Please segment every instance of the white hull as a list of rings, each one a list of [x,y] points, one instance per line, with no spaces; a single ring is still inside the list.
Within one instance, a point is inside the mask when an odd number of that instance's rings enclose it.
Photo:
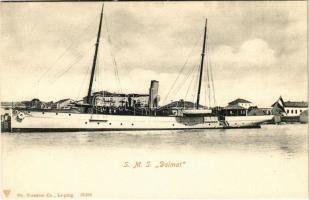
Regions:
[[[224,121],[219,121],[217,117],[186,117],[164,116],[137,116],[115,115],[91,114],[44,112],[32,111],[26,113],[21,117],[16,114],[13,115],[11,121],[11,127],[12,131],[91,131],[116,130],[160,130],[183,129],[203,129],[226,128],[247,128],[258,127],[263,122],[271,120],[274,116],[258,116],[226,117]]]

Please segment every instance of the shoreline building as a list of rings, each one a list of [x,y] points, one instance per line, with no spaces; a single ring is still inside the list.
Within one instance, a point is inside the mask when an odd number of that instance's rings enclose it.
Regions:
[[[52,109],[70,109],[72,108],[75,101],[71,99],[67,98],[66,99],[62,99],[54,103],[52,103]]]
[[[308,110],[308,102],[302,101],[284,101],[281,96],[280,96],[278,100],[274,103],[271,105],[273,114],[281,114],[281,115],[290,117],[295,116],[300,116],[302,112]]]
[[[301,113],[307,110],[308,110],[308,103],[303,101],[299,102],[295,101],[286,101],[288,102],[284,102],[284,108],[286,112],[286,116],[297,116],[301,115]]]
[[[228,106],[240,106],[246,109],[250,108],[251,107],[255,106],[253,103],[247,100],[240,98],[238,98],[228,103]]]
[[[280,96],[278,100],[273,104],[272,105],[272,113],[281,119],[276,121],[281,122],[279,121],[286,122],[300,122],[304,123],[308,122],[308,102],[302,101],[284,101],[281,96]]]
[[[223,108],[223,114],[226,116],[244,116],[248,115],[248,112],[249,108],[256,106],[251,102],[247,100],[240,98],[238,98],[234,100],[230,102],[229,102],[227,106]]]

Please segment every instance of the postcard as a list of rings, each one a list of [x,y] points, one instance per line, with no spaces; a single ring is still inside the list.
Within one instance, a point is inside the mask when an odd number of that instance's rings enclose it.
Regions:
[[[1,132],[1,195],[3,199],[90,199],[105,198],[143,199],[252,198],[308,198],[308,76],[307,53],[307,1],[301,1],[84,1],[59,2],[21,1],[2,1],[1,6],[0,68]]]

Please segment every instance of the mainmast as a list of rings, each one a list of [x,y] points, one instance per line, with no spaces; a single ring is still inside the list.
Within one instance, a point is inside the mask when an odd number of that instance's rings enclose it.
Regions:
[[[201,57],[202,55],[200,70],[199,78],[199,82],[197,94],[196,109],[200,108],[199,107],[199,103],[200,97],[201,86],[203,71],[203,67],[205,52],[206,39],[207,27],[207,17],[205,23],[204,38],[203,47]]]
[[[95,51],[92,67],[90,79],[89,88],[88,87],[87,102],[89,104],[91,104],[91,97],[90,99],[91,95],[92,87],[94,76],[96,63],[97,59],[97,55],[99,46],[101,30],[103,14],[104,3],[102,6],[100,18],[98,34],[97,35],[97,40],[95,46]]]

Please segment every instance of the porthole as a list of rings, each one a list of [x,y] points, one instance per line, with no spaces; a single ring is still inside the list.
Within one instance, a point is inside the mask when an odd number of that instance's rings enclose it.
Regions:
[[[133,122],[131,125],[134,126]]]
[[[212,124],[209,123],[208,125],[210,126]]]
[[[112,123],[109,123],[110,126]]]
[[[97,122],[98,125],[101,123]]]
[[[171,125],[174,126],[174,124]]]
[[[71,113],[69,113],[69,116],[71,116]]]
[[[27,112],[30,113],[30,111]]]
[[[84,123],[87,124],[87,122]]]
[[[58,115],[58,113],[55,114]]]
[[[45,114],[45,112],[42,112],[42,114]]]
[[[120,125],[123,125],[121,122]]]

